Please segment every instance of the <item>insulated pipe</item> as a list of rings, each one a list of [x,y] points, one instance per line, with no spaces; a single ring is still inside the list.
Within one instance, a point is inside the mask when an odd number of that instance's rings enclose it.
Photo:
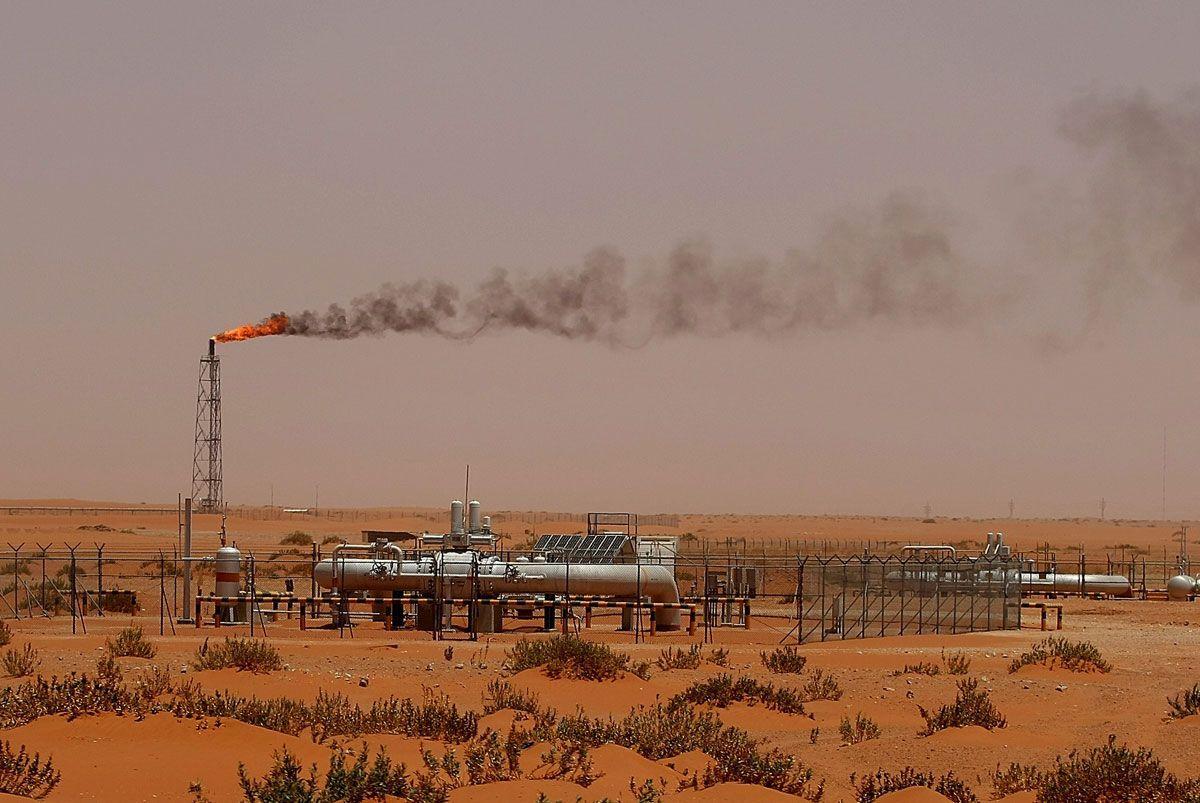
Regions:
[[[894,590],[921,590],[923,586],[930,588],[939,587],[944,590],[973,587],[977,584],[998,584],[1007,581],[1020,583],[1022,589],[1037,592],[1065,592],[1078,593],[1082,589],[1084,594],[1099,593],[1117,597],[1132,597],[1132,587],[1128,578],[1121,575],[1086,574],[1081,577],[1078,573],[1069,574],[1052,572],[1038,573],[995,570],[982,570],[975,572],[960,569],[948,568],[940,571],[915,565],[913,569],[889,572],[885,577],[885,585]]]
[[[340,558],[324,560],[315,565],[314,575],[319,585],[326,588],[338,587],[344,591],[413,591],[433,593],[435,578],[442,578],[442,594],[447,597],[468,597],[472,595],[472,564],[476,565],[479,591],[488,596],[529,593],[563,595],[568,589],[568,566],[564,563],[538,562],[509,562],[489,557],[481,559],[473,552],[438,553],[415,560]],[[621,597],[635,599],[640,596],[662,603],[680,603],[680,597],[672,570],[664,565],[610,564],[572,564],[569,569],[569,587],[572,595]],[[680,610],[655,609],[656,628],[671,630],[680,628]]]

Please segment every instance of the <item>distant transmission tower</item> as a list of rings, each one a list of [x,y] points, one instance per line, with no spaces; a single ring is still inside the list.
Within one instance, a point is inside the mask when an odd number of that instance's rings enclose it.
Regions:
[[[197,395],[192,491],[195,508],[200,512],[217,512],[223,509],[220,361],[215,352],[215,341],[209,340],[207,355],[201,357]]]

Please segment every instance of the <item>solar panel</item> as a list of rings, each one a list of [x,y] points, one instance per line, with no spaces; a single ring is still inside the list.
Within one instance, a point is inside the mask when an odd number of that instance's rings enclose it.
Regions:
[[[620,552],[626,540],[626,536],[619,534],[580,535],[576,534],[547,534],[539,537],[533,548],[534,552],[545,556],[547,560],[554,561],[568,560],[575,563],[610,563]]]

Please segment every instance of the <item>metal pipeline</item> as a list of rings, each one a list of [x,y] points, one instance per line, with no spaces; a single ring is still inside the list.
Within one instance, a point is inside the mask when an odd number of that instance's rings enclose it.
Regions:
[[[940,571],[922,567],[915,568],[889,572],[885,577],[885,585],[892,590],[932,591],[936,589],[955,590],[975,588],[980,585],[993,585],[1019,582],[1023,590],[1041,592],[1099,593],[1117,597],[1130,597],[1134,593],[1129,578],[1120,575],[1076,574],[995,570],[981,569],[977,571],[968,571],[949,569]]]
[[[507,561],[473,552],[438,552],[412,560],[402,560],[397,547],[395,559],[375,553],[371,558],[336,556],[317,563],[313,574],[319,586],[347,591],[412,591],[433,595],[440,578],[442,597],[466,598],[476,593],[489,597],[507,594],[550,594],[562,596],[568,592],[584,596],[610,596],[616,599],[650,598],[652,602],[679,604],[680,597],[671,567],[657,564],[573,564],[533,561]],[[664,630],[679,629],[681,616],[679,609],[655,609],[656,627]]]

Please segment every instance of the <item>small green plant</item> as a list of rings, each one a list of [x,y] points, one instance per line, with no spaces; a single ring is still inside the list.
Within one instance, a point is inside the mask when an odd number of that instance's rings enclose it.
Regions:
[[[820,727],[815,727],[810,729],[809,736],[809,740],[810,744],[815,745],[817,744],[820,734]]]
[[[848,715],[844,716],[839,726],[839,733],[844,744],[851,745],[878,738],[881,732],[877,724],[867,716],[859,713],[852,722]]]
[[[881,769],[859,780],[855,774],[850,776],[851,785],[855,788],[856,803],[872,803],[879,798],[892,792],[914,787],[926,787],[942,795],[955,803],[978,803],[979,799],[952,771],[938,777],[931,773],[918,771],[907,765],[903,770],[897,773],[888,772]]]
[[[1075,803],[1079,801],[1110,801],[1117,803],[1128,801],[1152,801],[1156,803],[1190,803],[1200,799],[1200,780],[1179,778],[1167,771],[1151,750],[1144,748],[1133,750],[1124,745],[1117,745],[1115,735],[1109,735],[1107,743],[1084,752],[1072,751],[1066,758],[1058,757],[1054,768],[1045,771],[1029,766],[1013,764],[1006,770],[997,770],[993,777],[993,783],[998,795],[1019,791],[1036,790],[1038,803]]]
[[[102,682],[113,683],[119,683],[122,679],[123,673],[121,668],[114,655],[110,652],[106,652],[98,659],[96,671],[97,676]]]
[[[1104,659],[1097,647],[1086,641],[1073,642],[1065,638],[1051,636],[1035,644],[1026,652],[1010,663],[1008,672],[1013,673],[1025,666],[1037,664],[1051,667],[1056,665],[1073,672],[1090,672],[1107,673],[1111,671],[1112,665]]]
[[[1182,691],[1173,698],[1168,698],[1168,702],[1171,708],[1168,718],[1179,719],[1200,713],[1200,684],[1195,684],[1191,689]]]
[[[39,754],[29,755],[23,745],[14,753],[8,741],[0,741],[0,792],[22,797],[37,799],[45,798],[61,781],[61,773],[54,768],[50,758],[43,763]]]
[[[661,652],[656,662],[659,669],[665,671],[676,669],[695,669],[699,667],[701,662],[701,648],[697,645],[692,645],[689,649],[685,650],[681,648],[669,647]]]
[[[803,672],[808,659],[802,655],[797,648],[788,645],[783,647],[777,648],[770,653],[763,652],[759,655],[763,664],[771,673],[782,673],[799,674]]]
[[[969,673],[971,662],[970,658],[960,651],[947,655],[944,648],[941,653],[941,658],[942,662],[946,668],[948,674],[953,675],[965,675]]]
[[[837,701],[843,696],[843,691],[833,674],[826,674],[822,669],[815,669],[805,682],[801,689],[802,699],[806,702],[821,700]]]
[[[931,713],[922,706],[918,706],[919,712],[926,722],[926,727],[919,735],[928,736],[937,731],[952,727],[978,726],[991,730],[1006,727],[1007,721],[996,708],[986,690],[979,690],[977,679],[967,678],[957,682],[958,693],[954,702],[943,706],[935,713]]]
[[[193,666],[198,670],[233,668],[260,674],[284,668],[281,655],[275,647],[263,640],[235,638],[226,638],[221,643],[210,645],[207,638],[198,650],[193,660]]]
[[[586,641],[572,635],[557,635],[548,639],[520,639],[511,647],[505,666],[508,671],[513,673],[540,666],[550,678],[565,677],[588,680],[607,680],[617,678],[622,671],[631,671],[629,656],[615,651],[605,644]]]
[[[295,530],[283,537],[280,542],[283,545],[310,545],[314,542],[312,536],[305,532],[299,530]]]
[[[735,680],[728,674],[722,674],[708,680],[695,683],[671,699],[671,703],[708,704],[723,708],[735,702],[760,703],[770,709],[788,713],[804,714],[803,701],[797,693],[787,688],[776,688],[773,684],[760,682],[748,677],[740,677]]]
[[[37,650],[33,648],[31,644],[26,643],[22,652],[12,648],[5,651],[2,661],[5,674],[9,677],[24,677],[32,674],[34,670],[39,664],[40,660]]]
[[[4,621],[0,620],[0,646],[6,646],[12,641],[12,630]]]
[[[519,690],[513,687],[509,681],[497,678],[489,681],[484,698],[484,714],[490,714],[503,709],[508,709],[535,714],[541,711],[540,699],[536,693]]]
[[[116,639],[106,639],[106,650],[114,657],[134,657],[148,659],[154,658],[157,652],[155,646],[146,639],[142,628],[139,626],[122,629],[117,635]]]
[[[306,774],[298,761],[286,748],[274,755],[274,762],[262,779],[254,779],[249,776],[244,765],[239,764],[238,778],[246,803],[333,803],[343,801],[383,800],[387,796],[408,798],[412,790],[405,765],[394,765],[382,750],[370,761],[365,745],[348,766],[344,756],[339,750],[331,755],[329,767],[323,779],[318,779],[315,764]]]
[[[707,660],[715,665],[722,667],[728,667],[729,663],[729,653],[727,649],[723,648],[715,648],[711,651]]]
[[[924,660],[916,664],[905,664],[903,669],[892,672],[892,676],[899,676],[907,674],[916,674],[928,676],[936,676],[940,674],[942,668],[938,665]]]

